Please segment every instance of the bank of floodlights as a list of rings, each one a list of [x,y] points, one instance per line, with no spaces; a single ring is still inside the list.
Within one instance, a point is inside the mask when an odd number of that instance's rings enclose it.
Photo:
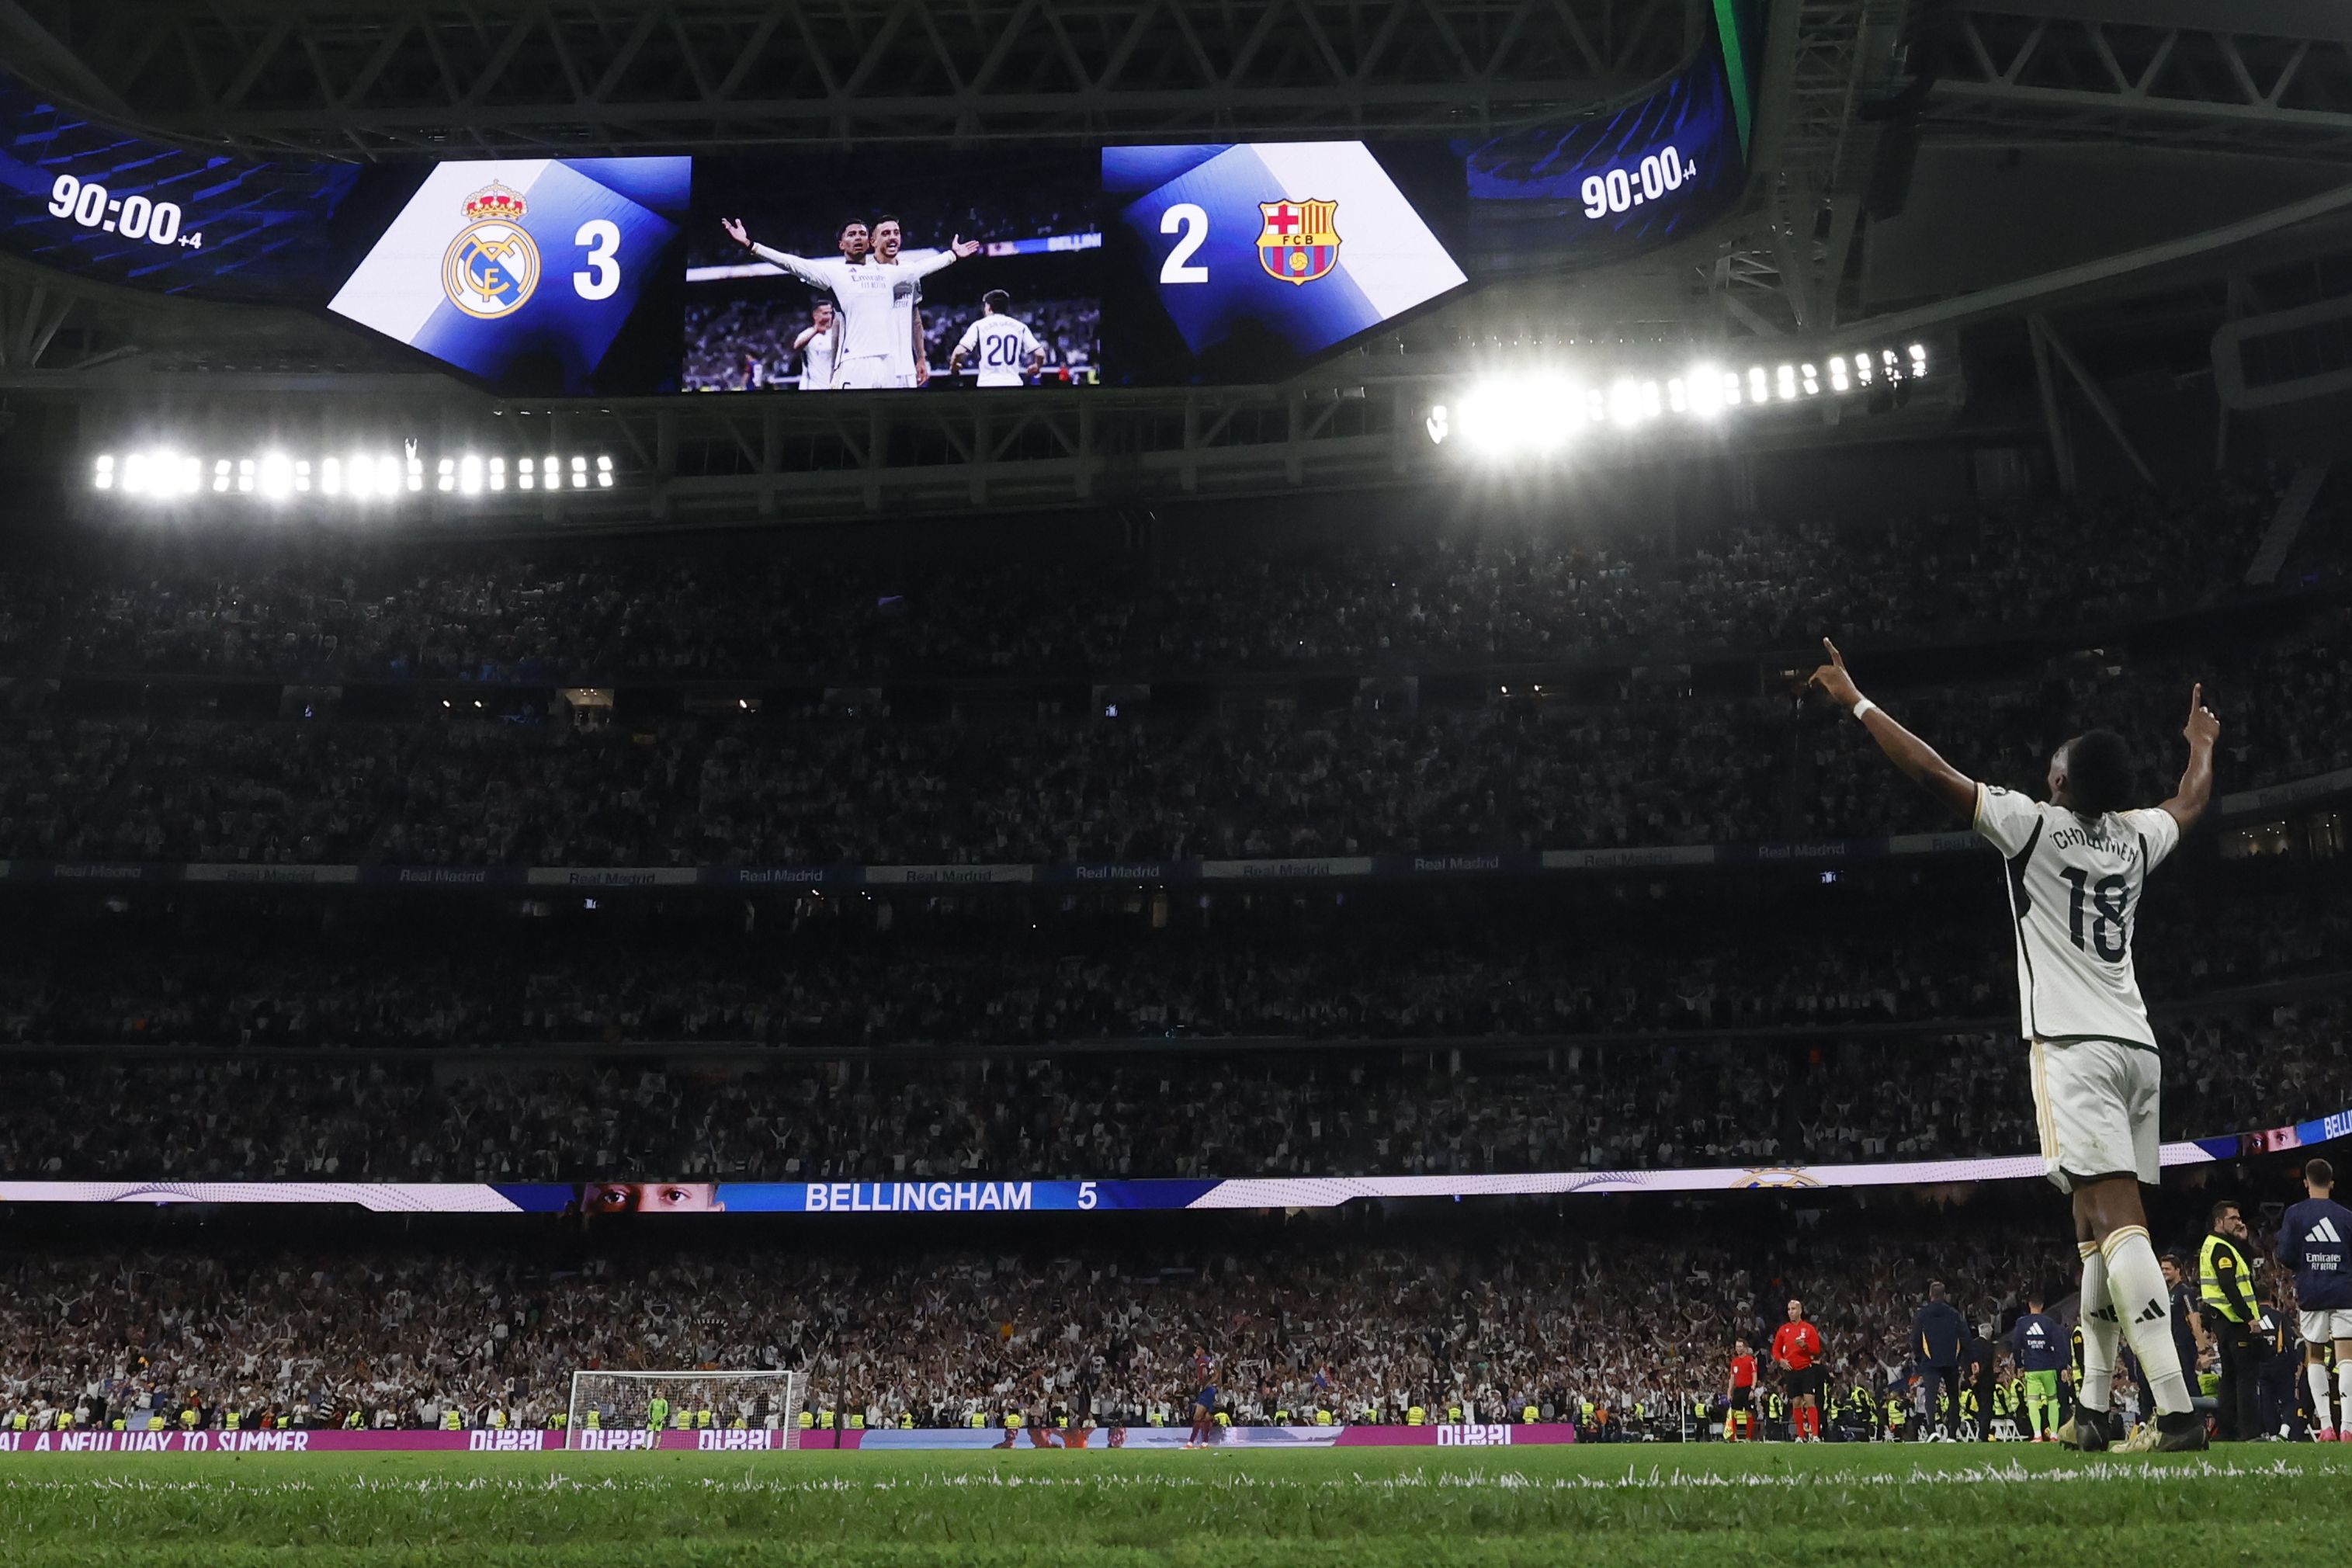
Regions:
[[[490,454],[467,452],[427,459],[411,447],[399,451],[361,448],[300,458],[275,449],[235,457],[191,455],[168,447],[96,454],[90,471],[91,489],[146,502],[218,496],[280,502],[305,496],[340,503],[379,502],[430,493],[470,496],[489,493],[612,489],[617,481],[614,458],[602,453]]]
[[[1488,456],[1539,456],[1562,450],[1596,428],[1627,431],[1662,420],[1715,421],[1743,411],[1895,388],[1927,377],[1930,361],[1925,344],[1914,343],[1904,349],[1861,350],[1802,361],[1751,364],[1740,370],[1703,362],[1670,377],[1623,375],[1600,382],[1560,372],[1505,373],[1470,384],[1452,403],[1433,405],[1425,416],[1425,430],[1433,444],[1454,443]]]

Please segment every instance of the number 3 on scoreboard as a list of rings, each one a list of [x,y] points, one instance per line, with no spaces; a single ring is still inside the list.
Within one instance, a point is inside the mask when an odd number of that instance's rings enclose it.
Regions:
[[[587,270],[574,272],[572,279],[577,295],[591,301],[607,300],[618,290],[622,276],[616,258],[621,237],[618,226],[611,219],[598,218],[583,223],[575,234],[575,243],[586,248]]]
[[[1196,204],[1183,203],[1171,205],[1162,215],[1159,230],[1164,235],[1183,233],[1164,261],[1159,278],[1163,284],[1207,283],[1210,279],[1208,266],[1192,264],[1191,259],[1208,237],[1208,217],[1204,208]]]

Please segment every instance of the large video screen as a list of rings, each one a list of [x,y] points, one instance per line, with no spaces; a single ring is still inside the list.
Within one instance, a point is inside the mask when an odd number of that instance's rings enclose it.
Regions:
[[[797,154],[698,162],[685,263],[684,332],[678,380],[684,390],[709,392],[1028,387],[1094,383],[1103,378],[1101,250],[1092,157],[1085,150],[945,153],[897,150],[826,157]]]
[[[331,226],[345,265],[326,309],[498,387],[538,394],[671,391],[678,318],[677,275],[691,176],[690,159],[664,158],[468,161],[368,170],[340,205]]]
[[[1713,222],[1745,188],[1748,107],[1740,28],[1723,27],[1722,44],[1618,112],[1458,140],[1012,147],[968,153],[906,145],[834,153],[789,149],[738,157],[553,158],[355,165],[249,160],[155,143],[83,121],[0,75],[0,247],[44,265],[166,293],[316,310],[378,333],[497,391],[547,395],[971,389],[1013,397],[1043,386],[1269,384],[1486,280],[1616,260]]]
[[[1462,161],[1441,147],[1379,147],[1357,142],[1108,148],[1100,157],[1109,286],[1109,361],[1116,378],[1129,384],[1239,383],[1277,380],[1367,332],[1384,327],[1455,291],[1469,281],[1458,258],[1465,188]]]

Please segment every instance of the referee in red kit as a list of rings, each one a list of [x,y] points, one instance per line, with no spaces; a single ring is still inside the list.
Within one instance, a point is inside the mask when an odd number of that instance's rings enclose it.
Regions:
[[[1770,1348],[1775,1365],[1785,1373],[1791,1406],[1792,1436],[1801,1443],[1820,1441],[1819,1396],[1825,1374],[1819,1363],[1822,1347],[1818,1330],[1804,1319],[1801,1301],[1793,1298],[1787,1302],[1787,1321],[1777,1329]]]

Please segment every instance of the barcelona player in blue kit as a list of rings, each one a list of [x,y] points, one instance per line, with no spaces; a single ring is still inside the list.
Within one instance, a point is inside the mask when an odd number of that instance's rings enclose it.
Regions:
[[[1192,1448],[1213,1443],[1215,1436],[1214,1419],[1218,1399],[1214,1361],[1202,1346],[1196,1350],[1194,1360],[1194,1380],[1198,1390],[1193,1400],[1191,1433],[1186,1446]]]

